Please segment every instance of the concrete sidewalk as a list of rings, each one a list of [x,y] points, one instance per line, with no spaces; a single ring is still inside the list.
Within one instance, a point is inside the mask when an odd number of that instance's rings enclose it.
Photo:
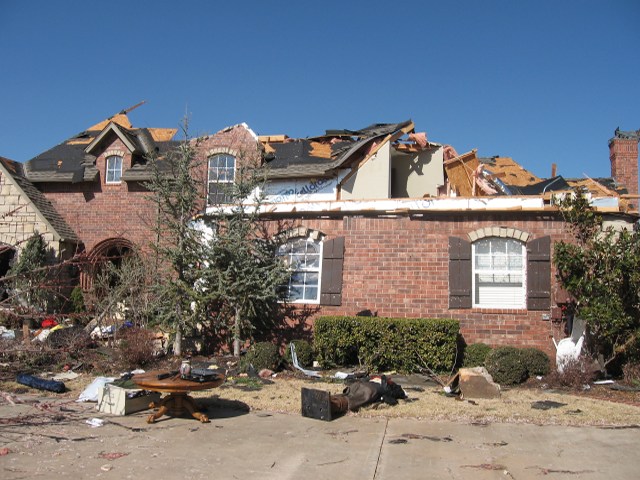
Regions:
[[[0,456],[0,479],[51,478],[177,479],[354,479],[538,479],[542,477],[553,479],[638,479],[640,460],[635,454],[640,438],[640,429],[618,429],[498,424],[484,426],[410,419],[361,418],[349,415],[330,422],[309,419],[299,416],[210,408],[211,424],[202,424],[193,419],[164,417],[156,424],[146,425],[147,411],[121,418],[100,414],[89,404],[67,403],[44,414],[30,405],[0,405],[0,449],[7,447],[10,453]],[[105,426],[93,428],[85,421],[94,417],[105,419]],[[7,421],[20,415],[29,422]]]

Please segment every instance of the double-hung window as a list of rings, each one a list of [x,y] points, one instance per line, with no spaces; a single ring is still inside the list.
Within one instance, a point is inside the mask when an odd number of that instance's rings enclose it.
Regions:
[[[112,155],[106,158],[106,183],[111,184],[120,183],[122,174],[123,162],[122,157],[117,155]]]
[[[217,154],[209,157],[208,168],[208,204],[212,205],[230,203],[231,200],[230,189],[235,179],[235,166],[236,160],[234,156],[227,154]]]
[[[526,250],[524,242],[511,238],[488,237],[475,241],[472,246],[473,270],[472,274],[473,286],[473,306],[480,308],[526,308]]]
[[[322,242],[307,238],[298,237],[287,241],[278,248],[277,255],[281,257],[289,269],[291,274],[288,283],[282,286],[283,294],[287,301],[302,303],[318,303],[320,300],[320,274],[322,266]]]

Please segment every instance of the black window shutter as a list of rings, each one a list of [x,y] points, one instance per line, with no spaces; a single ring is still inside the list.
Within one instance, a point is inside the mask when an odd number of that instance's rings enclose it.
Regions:
[[[343,271],[344,249],[344,237],[337,237],[337,238],[323,242],[323,252],[321,282],[320,301],[320,305],[326,305],[339,306],[342,302],[342,283]]]
[[[551,300],[550,289],[551,291],[551,240],[549,236],[545,236],[537,239],[532,240],[527,243],[527,308],[530,310],[546,310],[550,308]]]
[[[449,237],[449,308],[472,308],[472,274],[471,243],[463,239],[455,237]]]

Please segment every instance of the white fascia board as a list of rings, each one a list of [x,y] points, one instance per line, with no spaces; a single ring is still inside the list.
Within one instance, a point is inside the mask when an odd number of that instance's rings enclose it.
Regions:
[[[402,212],[413,213],[447,211],[453,212],[476,211],[493,211],[544,210],[544,201],[542,197],[502,197],[450,198],[401,199],[328,201],[273,203],[263,203],[260,208],[261,213],[321,213],[325,212],[376,213],[387,213]],[[206,211],[206,215],[215,215],[219,209],[215,207],[209,207]]]

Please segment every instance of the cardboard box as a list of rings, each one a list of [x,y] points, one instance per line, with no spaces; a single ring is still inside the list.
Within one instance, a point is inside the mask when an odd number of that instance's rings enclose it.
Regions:
[[[140,389],[125,389],[111,384],[107,384],[98,389],[98,403],[96,408],[101,412],[116,415],[126,415],[150,408],[149,406],[151,402],[159,403],[161,395],[156,392],[149,392],[145,394],[134,396],[137,393],[143,391]]]

